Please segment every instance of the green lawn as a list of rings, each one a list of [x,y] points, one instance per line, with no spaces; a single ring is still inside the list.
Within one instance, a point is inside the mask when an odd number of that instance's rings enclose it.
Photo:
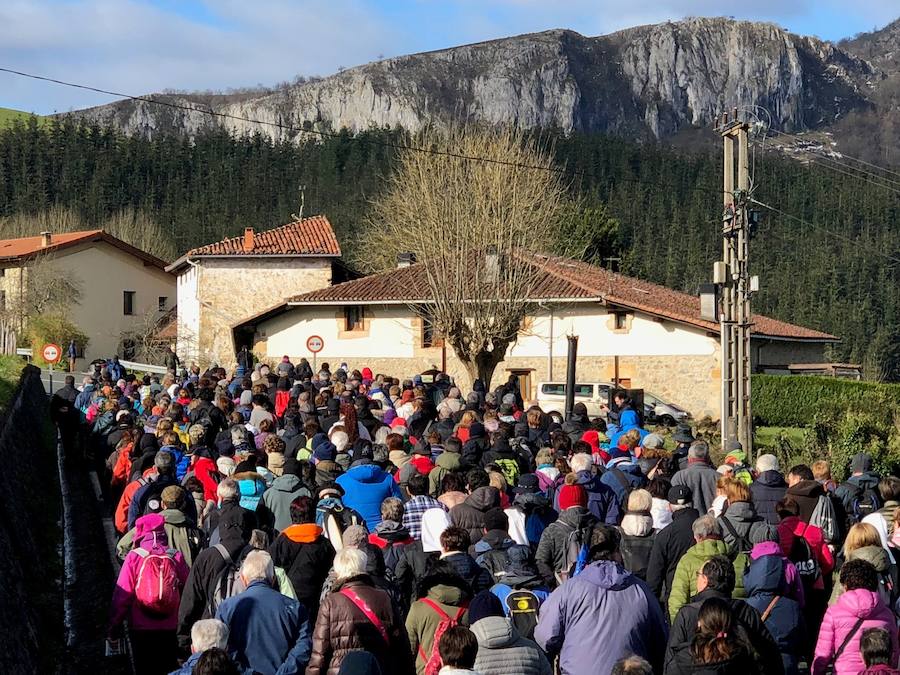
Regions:
[[[17,387],[20,379],[21,373],[25,365],[25,361],[20,356],[0,355],[0,410],[4,410]]]
[[[758,447],[772,447],[778,444],[778,440],[782,435],[794,445],[798,445],[802,444],[805,438],[806,429],[794,427],[758,427],[756,430],[755,440]]]
[[[0,127],[10,124],[16,120],[27,121],[31,114],[31,113],[21,111],[7,108],[0,107]],[[37,117],[41,124],[45,123],[45,118],[38,116]]]

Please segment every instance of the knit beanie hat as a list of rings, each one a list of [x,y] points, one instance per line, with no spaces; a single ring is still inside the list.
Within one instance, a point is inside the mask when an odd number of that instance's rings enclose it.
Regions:
[[[334,461],[337,454],[337,450],[335,445],[329,441],[326,441],[318,445],[315,450],[313,456],[316,461]]]
[[[559,488],[558,499],[560,511],[576,506],[586,507],[588,502],[587,495],[583,487],[578,484],[570,483],[570,477],[575,475],[570,473],[566,478],[566,483]]]
[[[469,604],[468,617],[469,625],[472,625],[480,619],[488,617],[503,617],[504,613],[502,605],[498,597],[489,590],[483,590],[475,595]]]

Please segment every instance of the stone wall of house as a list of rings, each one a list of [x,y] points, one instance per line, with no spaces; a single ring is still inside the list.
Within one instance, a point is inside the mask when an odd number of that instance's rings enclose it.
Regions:
[[[235,348],[232,329],[237,324],[283,302],[289,297],[329,286],[332,280],[332,262],[330,258],[286,258],[256,259],[246,257],[242,258],[203,259],[198,288],[200,304],[200,316],[197,360],[202,364],[216,363],[227,368],[235,365]]]

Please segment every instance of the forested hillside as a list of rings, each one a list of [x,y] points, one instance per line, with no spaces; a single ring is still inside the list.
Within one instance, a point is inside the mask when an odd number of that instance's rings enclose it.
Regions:
[[[299,143],[273,143],[261,135],[236,138],[215,130],[199,135],[193,142],[173,136],[125,137],[109,129],[56,120],[45,128],[32,121],[0,131],[0,237],[20,232],[24,214],[45,214],[52,207],[70,209],[85,225],[98,226],[125,212],[132,223],[155,223],[163,234],[153,251],[170,257],[196,245],[238,233],[247,225],[262,229],[285,223],[299,208],[299,187],[304,188],[306,214],[326,213],[334,224],[346,254],[361,269],[366,267],[366,252],[355,249],[355,234],[365,225],[370,201],[378,195],[396,150],[389,146],[408,142],[402,131],[376,130]],[[870,376],[900,380],[900,227],[900,199],[897,192],[791,160],[757,154],[754,169],[755,198],[796,218],[766,212],[753,246],[753,271],[760,276],[762,289],[753,302],[755,311],[835,333],[844,339],[831,356],[836,360],[864,363]],[[590,239],[586,255],[598,262],[607,257],[621,257],[621,271],[692,293],[711,276],[712,262],[720,257],[721,159],[716,153],[686,155],[657,145],[638,145],[608,137],[575,135],[555,138],[549,133],[542,138],[551,143],[584,209],[570,227]],[[606,213],[619,222],[611,229]]]

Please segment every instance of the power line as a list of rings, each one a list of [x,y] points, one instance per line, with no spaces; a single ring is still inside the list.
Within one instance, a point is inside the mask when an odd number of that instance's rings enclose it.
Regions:
[[[900,264],[900,258],[889,255],[878,249],[865,245],[861,241],[840,233],[831,230],[784,211],[761,201],[751,198],[751,202],[774,213],[793,220],[814,229],[817,229],[835,238],[855,246],[858,248],[863,248],[874,255],[879,256],[891,262]]]
[[[301,128],[275,121],[257,119],[169,101],[155,99],[147,96],[137,96],[92,86],[25,72],[1,66],[0,71],[27,78],[149,104],[236,121],[265,126],[269,126],[299,134],[309,134],[324,138],[343,138],[342,134],[313,128]],[[365,142],[393,149],[424,153],[464,160],[480,162],[530,170],[546,171],[563,175],[586,176],[589,172],[582,170],[569,170],[563,167],[532,165],[493,158],[458,153],[419,146],[361,137],[357,135],[349,137],[354,141]],[[675,189],[675,186],[635,178],[619,177],[608,182],[624,182]],[[721,195],[724,191],[695,185],[685,187],[684,189]]]
[[[839,152],[840,157],[844,159],[848,159],[872,168],[900,177],[900,172],[886,167],[881,166],[841,152]],[[805,140],[801,136],[770,128],[768,131],[797,140]]]

